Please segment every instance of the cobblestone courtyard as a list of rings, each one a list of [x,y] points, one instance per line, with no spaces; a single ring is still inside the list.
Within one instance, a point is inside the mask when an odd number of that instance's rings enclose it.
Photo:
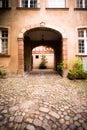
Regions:
[[[50,72],[52,73],[35,73],[20,75],[14,76],[10,76],[5,79],[0,79],[0,130],[87,130],[87,80],[77,80],[79,81],[68,80],[67,78],[63,78],[54,72]]]

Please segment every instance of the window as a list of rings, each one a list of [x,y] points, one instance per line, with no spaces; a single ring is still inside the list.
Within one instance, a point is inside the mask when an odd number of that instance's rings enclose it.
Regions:
[[[77,0],[77,8],[87,8],[87,0]]]
[[[78,30],[78,53],[81,54],[87,55],[87,29],[80,29],[82,30]]]
[[[39,55],[36,55],[35,58],[38,59],[39,57]]]
[[[82,57],[83,67],[83,69],[86,73],[87,71],[87,57]]]
[[[21,0],[20,3],[20,7],[29,8],[37,8],[37,0]]]
[[[6,29],[0,29],[0,53],[7,53],[8,51],[8,30]]]
[[[50,8],[65,8],[65,0],[48,0],[47,7]]]
[[[9,0],[0,0],[0,8],[8,8],[9,6]]]

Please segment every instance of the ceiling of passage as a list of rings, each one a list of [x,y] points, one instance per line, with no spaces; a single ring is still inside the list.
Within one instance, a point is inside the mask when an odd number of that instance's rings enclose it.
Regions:
[[[48,40],[59,40],[61,38],[61,34],[58,32],[54,30],[53,29],[40,27],[41,28],[35,28],[30,30],[25,33],[25,36],[30,38],[30,40],[34,41],[37,40],[35,41],[40,41],[41,39]]]

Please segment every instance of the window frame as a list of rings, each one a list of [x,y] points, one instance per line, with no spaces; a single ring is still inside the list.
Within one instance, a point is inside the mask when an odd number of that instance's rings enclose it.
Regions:
[[[83,9],[87,9],[86,0],[76,0],[76,8]],[[79,2],[82,1],[82,4]]]
[[[51,9],[51,8],[56,9],[61,9],[59,8],[63,9],[66,8],[66,0],[63,0],[64,1],[63,5],[64,3],[64,6],[56,6],[58,3],[58,1],[50,0],[47,0],[47,3],[46,8]],[[54,7],[52,4],[52,7],[50,3],[50,7],[48,4],[52,1],[52,3],[55,2]],[[60,3],[61,1],[61,0],[59,1]]]
[[[81,28],[81,29],[78,29],[78,53],[79,55],[87,55],[87,28]],[[84,44],[84,46],[82,45],[81,44],[80,41],[83,41],[84,43],[81,43]],[[81,33],[83,31],[83,35],[81,36]],[[83,46],[82,49],[81,46]],[[81,47],[81,50],[80,50]],[[80,44],[80,46],[79,45]],[[83,49],[83,50],[82,50]]]
[[[19,7],[22,8],[38,8],[38,1],[36,0],[33,0],[32,2],[35,2],[36,1],[36,5],[35,3],[31,4],[31,2],[31,0],[27,0],[27,6],[23,6],[23,0],[20,0]]]
[[[11,0],[0,0],[0,9],[11,9]]]
[[[0,54],[3,54],[8,55],[9,49],[8,51],[9,47],[8,42],[8,33],[8,28],[0,28]],[[6,32],[4,34],[3,31],[7,31]],[[7,32],[7,33],[7,34],[5,34],[6,33]],[[5,35],[7,35],[6,37]],[[6,52],[5,50],[6,48]],[[7,41],[7,42],[6,43],[6,41]],[[4,45],[3,46],[3,44],[4,44]],[[6,44],[6,45],[5,46],[5,44]]]

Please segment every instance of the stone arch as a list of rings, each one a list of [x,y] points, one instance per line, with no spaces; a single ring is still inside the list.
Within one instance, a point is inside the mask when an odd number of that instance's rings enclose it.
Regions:
[[[67,38],[66,32],[61,28],[57,26],[49,25],[51,24],[46,24],[43,22],[40,23],[31,25],[26,25],[28,26],[23,27],[19,33],[18,38],[23,38],[24,36],[24,34],[26,31],[34,28],[43,27],[49,28],[59,32],[62,34],[63,38]]]
[[[32,29],[43,27],[44,28],[48,28],[54,30],[55,32],[59,32],[61,34],[63,42],[62,52],[63,54],[63,60],[66,61],[67,61],[67,36],[65,32],[62,28],[48,24],[47,24],[43,22],[40,23],[31,25],[28,25],[21,29],[21,30],[18,36],[18,73],[23,73],[24,71],[24,34],[28,31]]]

